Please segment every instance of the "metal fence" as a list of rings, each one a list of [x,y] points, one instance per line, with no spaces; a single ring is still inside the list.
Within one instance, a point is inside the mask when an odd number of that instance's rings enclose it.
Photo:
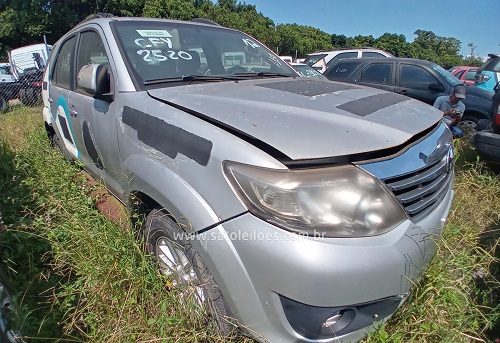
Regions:
[[[6,112],[11,105],[18,104],[22,104],[28,106],[35,106],[42,103],[41,93],[43,77],[43,71],[35,67],[26,69],[24,72],[16,77],[13,74],[8,60],[0,60],[0,113]]]

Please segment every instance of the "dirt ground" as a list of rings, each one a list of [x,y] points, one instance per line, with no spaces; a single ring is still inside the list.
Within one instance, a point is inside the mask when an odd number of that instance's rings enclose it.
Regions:
[[[84,175],[86,179],[86,187],[88,190],[87,194],[92,197],[97,208],[110,220],[116,224],[124,228],[128,228],[130,224],[127,211],[124,205],[120,202],[111,194],[107,191],[105,187],[94,179],[94,178],[84,171],[81,171],[82,175]]]

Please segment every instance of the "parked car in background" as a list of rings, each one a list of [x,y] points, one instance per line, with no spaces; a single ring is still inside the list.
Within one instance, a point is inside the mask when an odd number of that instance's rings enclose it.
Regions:
[[[18,96],[20,101],[24,104],[30,106],[39,104],[42,102],[41,95],[42,83],[45,66],[47,62],[51,47],[52,46],[40,43],[13,49],[9,52],[9,61],[12,73],[19,84],[18,88],[19,88]]]
[[[292,63],[293,62],[293,58],[290,56],[279,56],[282,60],[288,63]]]
[[[486,160],[491,162],[500,163],[500,82],[494,87],[495,93],[493,97],[491,110],[492,120],[488,130],[480,131],[474,134],[471,140],[479,156]]]
[[[332,64],[341,59],[351,58],[380,57],[395,57],[387,51],[373,48],[366,48],[360,48],[346,49],[327,51],[320,51],[308,54],[304,62],[305,63],[322,73],[326,70],[328,63]]]
[[[463,83],[445,69],[435,63],[426,60],[402,58],[363,58],[357,59],[341,60],[331,66],[323,73],[328,79],[373,87],[405,95],[432,105],[438,96],[449,95],[454,87]],[[462,100],[465,106],[465,110],[460,124],[461,128],[470,133],[476,130],[478,121],[482,119],[491,120],[492,93],[473,86],[466,86],[466,98]]]
[[[457,67],[452,67],[449,71],[452,75],[456,76],[459,80],[463,82],[464,84],[473,86],[474,84],[475,76],[478,69],[478,67],[472,66],[455,66]]]
[[[14,76],[12,75],[9,63],[0,63],[0,83],[7,82],[15,82],[16,80]]]
[[[308,77],[320,80],[329,80],[319,72],[313,68],[306,64],[302,63],[290,63],[291,66],[303,77]]]
[[[488,54],[489,58],[478,70],[475,76],[475,85],[480,88],[484,89],[491,92],[494,92],[494,89],[500,80],[500,55],[496,54]]]
[[[187,22],[154,18],[111,17],[98,15],[75,26],[55,44],[44,75],[43,116],[48,134],[65,155],[78,161],[131,210],[146,217],[141,236],[146,242],[146,250],[178,291],[191,286],[194,308],[205,308],[225,333],[233,329],[233,317],[243,332],[262,342],[357,342],[389,317],[400,307],[434,255],[453,199],[453,149],[451,133],[442,122],[440,111],[417,100],[372,88],[303,78],[268,48],[247,34],[202,20]],[[241,58],[247,69],[228,59],[229,53]],[[203,50],[209,70],[200,69]],[[412,114],[401,120],[402,113]]]

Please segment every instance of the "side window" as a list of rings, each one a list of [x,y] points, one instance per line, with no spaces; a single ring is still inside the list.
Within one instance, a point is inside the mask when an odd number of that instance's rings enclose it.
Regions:
[[[460,79],[464,72],[464,70],[460,71],[454,75],[459,79]]]
[[[52,74],[52,83],[56,85],[64,88],[71,89],[72,78],[71,78],[76,39],[75,35],[64,42],[58,52],[57,59]]]
[[[328,79],[333,80],[344,80],[350,77],[358,67],[364,62],[353,60],[347,60],[343,61],[339,61],[336,65],[329,68],[323,73]]]
[[[375,63],[370,65],[362,71],[360,76],[357,81],[364,82],[383,84],[387,84],[391,83],[392,63]]]
[[[467,72],[465,76],[465,80],[469,80],[474,81],[475,77],[475,75],[477,71],[476,69],[472,69]]]
[[[109,63],[108,57],[101,38],[97,32],[93,31],[86,31],[81,33],[78,52],[77,58],[77,62],[76,75],[83,66],[90,64],[103,64],[108,65]]]
[[[362,57],[365,58],[375,58],[386,57],[383,54],[376,52],[362,52]]]
[[[401,86],[409,86],[420,89],[427,90],[430,83],[440,83],[437,79],[426,70],[418,66],[403,64],[402,63],[400,73],[400,80],[399,82]]]
[[[346,52],[344,53],[340,53],[334,57],[328,62],[327,67],[330,65],[334,64],[336,62],[341,59],[353,58],[357,58],[358,54],[357,52]]]

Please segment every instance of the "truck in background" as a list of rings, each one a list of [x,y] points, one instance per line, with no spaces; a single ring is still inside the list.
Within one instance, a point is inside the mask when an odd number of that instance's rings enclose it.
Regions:
[[[19,84],[19,91],[18,96],[21,103],[31,106],[41,103],[41,94],[43,74],[52,46],[44,43],[40,43],[13,49],[9,52],[9,62],[11,67],[11,71],[16,80]]]

